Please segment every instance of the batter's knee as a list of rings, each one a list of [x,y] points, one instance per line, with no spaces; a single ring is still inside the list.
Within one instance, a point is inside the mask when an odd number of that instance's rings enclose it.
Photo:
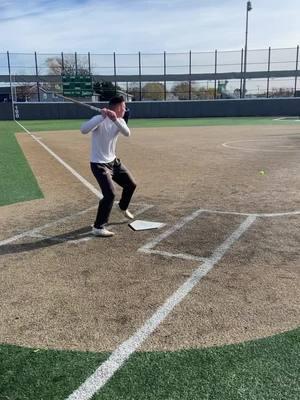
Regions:
[[[107,192],[103,193],[103,197],[104,201],[109,202],[113,202],[115,200],[115,196],[116,196],[114,191],[105,191]]]

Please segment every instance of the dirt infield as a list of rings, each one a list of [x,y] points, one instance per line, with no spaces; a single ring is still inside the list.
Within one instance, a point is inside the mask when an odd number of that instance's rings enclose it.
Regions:
[[[208,258],[245,219],[247,214],[259,214],[251,226],[215,266],[173,311],[142,346],[141,350],[170,350],[233,343],[269,335],[299,326],[300,317],[299,270],[300,214],[292,213],[300,210],[300,182],[299,178],[300,128],[295,126],[154,128],[134,129],[131,139],[120,138],[117,153],[133,173],[139,185],[131,207],[135,213],[144,210],[138,218],[165,222],[167,227],[157,231],[133,232],[115,209],[112,214],[111,227],[117,235],[109,239],[92,238],[89,232],[95,213],[97,197],[28,135],[18,133],[17,138],[46,198],[1,208],[1,241],[38,227],[42,228],[0,246],[1,280],[0,342],[29,346],[100,351],[112,350],[136,331],[192,273],[202,262],[179,257],[182,253],[199,258]],[[88,181],[96,187],[88,162],[89,138],[75,131],[37,133],[44,143]],[[158,243],[155,248],[158,254],[143,254],[137,250],[199,208],[207,210]]]

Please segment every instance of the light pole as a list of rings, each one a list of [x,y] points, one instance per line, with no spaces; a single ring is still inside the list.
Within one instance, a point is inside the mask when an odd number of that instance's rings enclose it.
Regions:
[[[247,1],[246,16],[246,27],[245,40],[245,44],[244,63],[244,68],[243,87],[243,98],[245,98],[246,92],[246,77],[247,59],[247,51],[248,33],[248,12],[252,10],[252,6],[251,1]]]

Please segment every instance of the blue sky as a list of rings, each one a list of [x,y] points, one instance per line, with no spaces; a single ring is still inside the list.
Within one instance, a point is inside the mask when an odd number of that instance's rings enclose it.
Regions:
[[[244,47],[246,0],[79,0],[0,0],[0,52],[33,52],[48,53],[71,52],[112,53],[158,52],[162,51],[173,52],[224,50],[236,50]],[[289,47],[294,47],[300,43],[300,0],[252,0],[253,9],[249,14],[249,49]]]

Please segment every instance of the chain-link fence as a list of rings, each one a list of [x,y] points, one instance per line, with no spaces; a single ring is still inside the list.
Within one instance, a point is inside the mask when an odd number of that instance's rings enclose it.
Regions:
[[[128,100],[186,100],[253,97],[283,97],[300,96],[299,71],[299,46],[293,48],[248,50],[246,58],[243,49],[239,51],[188,52],[182,53],[166,53],[148,54],[139,52],[134,54],[93,54],[67,53],[47,54],[37,53],[27,54],[6,52],[0,54],[0,73],[1,91],[13,81],[19,92],[29,92],[19,96],[18,101],[50,101],[45,95],[41,96],[38,89],[40,85],[50,87],[54,90],[62,90],[62,75],[68,75],[75,76],[90,75],[93,79],[95,94],[99,99],[112,91],[125,93]],[[32,84],[37,87],[37,93],[31,95],[28,87]],[[243,62],[247,59],[247,65]]]

